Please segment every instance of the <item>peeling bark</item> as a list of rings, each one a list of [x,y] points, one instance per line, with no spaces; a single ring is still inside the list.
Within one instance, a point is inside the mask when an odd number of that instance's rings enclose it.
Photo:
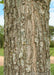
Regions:
[[[50,0],[12,0],[8,1],[10,0],[5,0],[4,3],[4,8],[5,14],[4,12],[5,23],[4,27],[5,39],[4,50],[5,48],[4,53],[5,53],[4,56],[5,54],[4,61],[4,75],[50,75],[50,63],[49,48],[49,28],[48,24],[49,18],[49,6]]]

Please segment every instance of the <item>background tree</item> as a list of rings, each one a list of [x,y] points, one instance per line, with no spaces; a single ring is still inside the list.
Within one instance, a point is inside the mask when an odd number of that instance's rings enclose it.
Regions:
[[[51,37],[51,40],[54,35],[54,26],[49,26],[49,27],[50,39]]]
[[[8,1],[10,0],[5,0],[4,3],[4,8],[5,14],[4,12],[5,24],[4,28],[5,34],[4,32],[5,36],[5,50],[4,65],[4,75],[50,75],[50,63],[49,48],[49,25],[48,27],[49,23],[48,25],[49,21],[48,23],[49,19],[49,8],[50,0],[12,0]]]
[[[0,26],[0,48],[2,48],[4,43],[4,27],[2,26]]]
[[[54,47],[54,39],[53,41],[54,33],[54,27],[53,26],[49,26],[49,31],[50,35],[49,33],[50,41],[50,47]]]

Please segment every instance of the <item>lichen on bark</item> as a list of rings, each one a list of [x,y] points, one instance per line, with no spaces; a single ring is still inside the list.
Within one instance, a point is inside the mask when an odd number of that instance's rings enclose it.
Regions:
[[[4,15],[5,21],[4,31],[5,35],[5,46],[4,50],[5,48],[4,54],[5,52],[4,56],[5,54],[4,61],[4,75],[50,75],[50,64],[49,49],[49,28],[48,24],[49,16],[49,6],[50,0],[12,0],[8,1],[10,0],[5,0],[4,2],[5,6],[4,11],[5,11]]]

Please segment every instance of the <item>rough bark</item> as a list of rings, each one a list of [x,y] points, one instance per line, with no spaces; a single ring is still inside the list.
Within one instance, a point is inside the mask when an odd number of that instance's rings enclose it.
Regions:
[[[5,14],[4,12],[5,24],[4,28],[5,38],[5,43],[4,50],[5,48],[4,53],[5,53],[4,56],[5,54],[4,61],[4,75],[50,75],[50,63],[49,48],[49,25],[48,27],[49,23],[48,25],[49,17],[49,6],[50,0],[5,0],[4,3],[4,8]]]

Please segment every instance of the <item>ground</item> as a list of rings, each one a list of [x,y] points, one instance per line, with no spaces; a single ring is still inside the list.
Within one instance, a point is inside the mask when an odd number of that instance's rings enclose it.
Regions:
[[[4,64],[4,57],[2,56],[0,56],[0,66],[3,66]]]
[[[51,56],[50,59],[50,63],[53,64],[54,64],[54,56]]]

